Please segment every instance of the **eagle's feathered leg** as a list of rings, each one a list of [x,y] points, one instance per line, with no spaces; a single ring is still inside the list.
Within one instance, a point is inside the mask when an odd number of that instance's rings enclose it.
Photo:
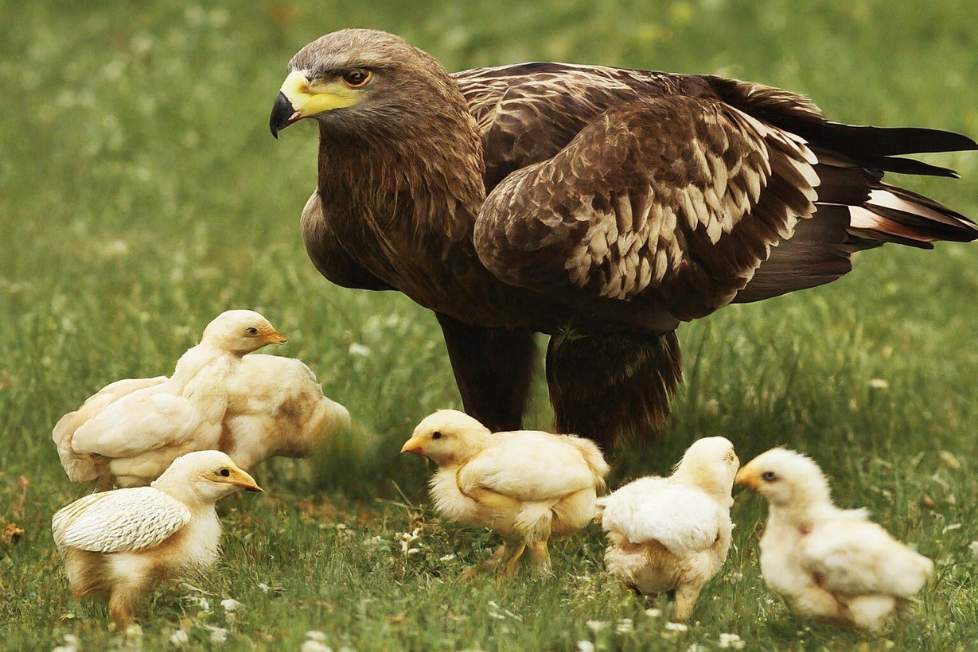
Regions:
[[[521,330],[493,329],[465,324],[443,314],[437,314],[443,333],[456,381],[466,412],[495,432],[519,430],[526,405],[535,358],[535,349],[533,333]]]
[[[551,338],[547,354],[547,376],[551,401],[554,406],[557,432],[583,435],[608,448],[620,436],[651,437],[664,422],[669,410],[670,397],[682,378],[679,344],[675,331],[660,336],[624,333],[595,335],[568,333],[556,334]]]

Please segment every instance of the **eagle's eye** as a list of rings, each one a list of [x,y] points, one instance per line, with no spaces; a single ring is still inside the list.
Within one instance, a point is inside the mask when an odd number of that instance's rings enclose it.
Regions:
[[[764,481],[768,482],[772,482],[777,480],[777,475],[770,471],[762,473],[761,477]]]
[[[369,70],[355,69],[345,72],[342,76],[344,83],[351,88],[359,88],[365,86],[372,78],[372,74]]]
[[[437,439],[442,439],[442,433],[439,431],[434,431],[432,434],[432,439],[438,440]]]
[[[258,329],[255,327],[248,327],[246,330],[246,334],[249,336],[256,336],[258,333]]]
[[[227,468],[223,468],[219,471],[219,475],[223,477],[229,477],[230,475],[230,470]]]

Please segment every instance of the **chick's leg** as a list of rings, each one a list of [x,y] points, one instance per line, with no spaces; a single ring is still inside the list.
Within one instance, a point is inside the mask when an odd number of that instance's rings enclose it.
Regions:
[[[503,562],[506,557],[507,549],[507,544],[504,542],[498,546],[492,555],[486,560],[478,564],[472,566],[464,570],[460,577],[461,580],[467,580],[471,579],[483,571],[492,572],[498,568],[499,564]]]
[[[508,579],[514,576],[518,567],[519,561],[526,549],[527,545],[525,541],[521,541],[516,547],[514,551],[508,559],[502,572],[503,577]]]
[[[529,550],[534,563],[537,574],[543,576],[548,576],[552,575],[551,562],[548,549],[548,540],[545,539],[529,544]]]
[[[132,622],[135,608],[146,591],[149,580],[142,578],[121,582],[113,586],[108,603],[109,614],[118,629],[123,632]]]
[[[682,585],[676,589],[675,594],[676,605],[672,617],[673,622],[685,622],[690,616],[704,584],[696,584],[686,584]]]

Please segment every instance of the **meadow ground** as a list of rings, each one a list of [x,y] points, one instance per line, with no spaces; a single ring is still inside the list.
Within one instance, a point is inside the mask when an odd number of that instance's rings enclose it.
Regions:
[[[742,461],[779,442],[810,452],[831,475],[841,503],[868,506],[881,523],[937,561],[937,574],[912,614],[879,638],[797,620],[765,590],[758,575],[756,531],[765,513],[759,499],[741,495],[734,508],[736,542],[724,571],[705,590],[687,633],[670,633],[646,608],[669,609],[665,602],[640,603],[602,573],[602,537],[596,527],[555,547],[554,579],[456,583],[462,567],[489,554],[491,535],[454,528],[434,516],[423,487],[430,468],[397,452],[416,421],[434,409],[459,404],[435,320],[400,295],[358,293],[330,286],[308,263],[297,230],[297,216],[315,181],[314,127],[302,124],[273,141],[266,120],[290,54],[319,34],[344,26],[373,26],[399,32],[453,68],[549,59],[723,74],[776,84],[809,94],[834,118],[862,123],[928,125],[978,135],[978,36],[972,2],[730,2],[611,2],[607,0],[469,3],[285,1],[181,6],[158,0],[113,9],[106,3],[0,2],[0,87],[6,100],[0,133],[0,521],[24,530],[17,542],[0,541],[0,648],[51,649],[71,633],[87,651],[119,646],[119,637],[106,631],[104,607],[70,599],[48,531],[51,512],[87,491],[66,482],[48,434],[57,418],[111,379],[166,373],[208,320],[227,307],[255,307],[270,317],[291,340],[280,353],[301,358],[316,370],[330,395],[348,406],[360,425],[311,462],[277,461],[257,470],[268,495],[238,497],[223,504],[226,555],[215,571],[193,585],[159,591],[144,611],[142,650],[166,649],[173,631],[184,628],[193,647],[220,647],[213,627],[227,629],[225,649],[299,649],[307,630],[321,630],[332,649],[570,649],[587,640],[601,649],[715,649],[722,633],[737,633],[750,649],[972,649],[978,633],[978,532],[977,247],[945,244],[932,253],[889,247],[859,256],[855,273],[831,286],[755,305],[734,307],[681,330],[688,378],[661,442],[614,451],[615,485],[640,472],[664,472],[694,437],[721,432],[735,442]],[[978,213],[978,154],[929,157],[961,170],[962,181],[907,182],[974,216]],[[545,428],[551,419],[541,381],[528,424]],[[218,605],[226,597],[243,604],[233,615]]]

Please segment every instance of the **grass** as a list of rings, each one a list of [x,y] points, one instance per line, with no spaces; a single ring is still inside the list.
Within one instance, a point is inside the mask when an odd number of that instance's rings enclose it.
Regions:
[[[971,649],[978,634],[978,562],[968,543],[978,538],[976,294],[978,290],[978,248],[947,244],[929,253],[889,247],[860,256],[855,273],[829,287],[749,306],[734,307],[682,329],[688,377],[666,437],[654,444],[615,451],[615,484],[640,472],[664,472],[695,436],[722,432],[734,441],[743,460],[779,442],[810,452],[830,473],[840,502],[869,507],[881,523],[937,561],[937,575],[912,614],[879,638],[797,620],[760,582],[755,531],[765,514],[759,499],[737,499],[735,546],[724,569],[702,596],[687,634],[669,634],[643,605],[602,574],[602,537],[596,527],[555,547],[555,579],[456,584],[462,566],[489,554],[491,535],[454,528],[434,516],[423,488],[429,469],[396,453],[415,422],[435,408],[459,405],[435,320],[401,295],[351,292],[325,283],[307,261],[297,230],[298,214],[315,181],[314,128],[301,124],[276,143],[267,134],[266,117],[292,52],[321,33],[353,24],[397,31],[453,68],[537,59],[556,59],[740,76],[809,93],[836,119],[867,123],[929,125],[978,135],[978,36],[971,3],[821,2],[612,2],[608,0],[481,3],[216,2],[184,8],[156,0],[113,10],[104,3],[0,2],[0,21],[14,26],[0,43],[0,87],[8,99],[0,134],[0,525],[14,523],[25,531],[17,543],[0,543],[0,648],[47,649],[76,634],[84,650],[118,647],[119,636],[106,631],[104,606],[71,600],[48,531],[52,511],[87,491],[66,482],[48,435],[55,420],[114,378],[164,374],[210,318],[228,307],[256,307],[291,337],[284,354],[302,358],[318,372],[329,394],[349,407],[361,427],[310,462],[274,461],[257,472],[269,495],[231,499],[221,506],[226,532],[223,562],[194,586],[160,590],[144,611],[142,649],[166,649],[173,630],[185,628],[194,648],[218,647],[206,625],[228,628],[227,649],[299,649],[307,629],[321,629],[332,649],[572,649],[583,639],[603,649],[714,649],[721,633],[738,633],[751,649]],[[961,182],[905,180],[971,215],[978,215],[978,155],[934,156],[962,172]],[[528,422],[546,428],[551,418],[541,382]],[[417,554],[403,555],[398,534],[418,529]],[[232,619],[217,603],[228,596],[244,604]],[[201,612],[186,596],[206,595],[212,608]],[[623,618],[633,619],[633,632],[616,631]],[[613,623],[595,633],[586,620]]]

